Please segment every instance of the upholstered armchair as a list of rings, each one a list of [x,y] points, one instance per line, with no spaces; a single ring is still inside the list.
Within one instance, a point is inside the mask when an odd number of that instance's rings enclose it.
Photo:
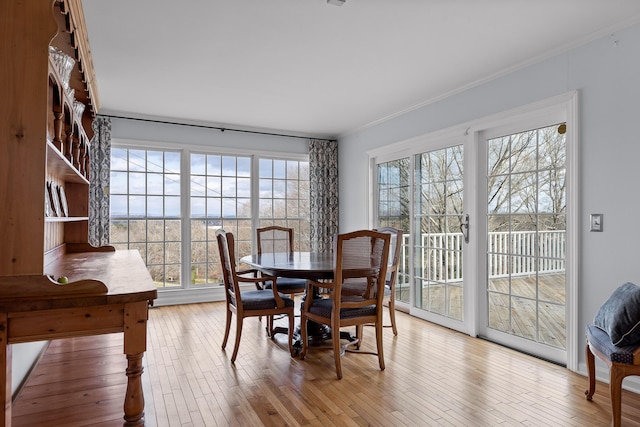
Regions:
[[[624,378],[633,375],[640,375],[640,287],[632,283],[626,283],[615,290],[608,300],[601,306],[594,318],[594,323],[586,327],[586,360],[588,372],[589,387],[585,392],[587,400],[591,400],[595,392],[596,383],[595,370],[595,355],[609,367],[610,380],[609,384],[612,414],[612,426],[617,427],[621,426],[621,406],[622,384]]]

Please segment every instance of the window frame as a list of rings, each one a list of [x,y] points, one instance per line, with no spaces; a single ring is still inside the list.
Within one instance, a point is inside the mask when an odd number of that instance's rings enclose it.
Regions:
[[[180,191],[181,205],[179,218],[181,222],[181,261],[182,265],[181,278],[181,286],[173,288],[158,288],[160,301],[166,295],[170,294],[172,299],[176,298],[176,303],[193,302],[200,301],[201,296],[207,295],[206,300],[215,300],[220,299],[221,283],[209,283],[202,285],[194,285],[191,281],[191,215],[190,197],[191,173],[191,153],[200,154],[246,157],[250,157],[250,184],[251,214],[248,219],[251,224],[251,229],[255,230],[260,224],[259,211],[259,160],[263,158],[281,160],[309,162],[309,153],[302,154],[273,151],[261,151],[241,149],[231,149],[226,147],[134,140],[119,138],[113,138],[111,147],[132,150],[165,151],[180,152],[181,157],[180,174],[181,187]],[[251,232],[251,253],[257,249],[255,233]],[[192,296],[184,296],[191,293]]]

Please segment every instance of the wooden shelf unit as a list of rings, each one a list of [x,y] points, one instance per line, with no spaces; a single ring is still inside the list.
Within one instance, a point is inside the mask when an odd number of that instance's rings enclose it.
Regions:
[[[92,123],[99,105],[97,89],[80,0],[0,1],[0,145],[0,314],[0,382],[6,386],[0,388],[0,427],[11,425],[11,344],[37,340],[118,332],[124,332],[124,352],[127,357],[128,392],[124,398],[125,425],[144,425],[144,403],[140,378],[142,374],[142,356],[146,348],[146,324],[149,306],[157,296],[157,289],[137,251],[116,251],[110,246],[96,248],[89,245],[89,142],[93,135]],[[46,182],[64,188],[68,207],[68,217],[45,217]],[[49,46],[54,46],[76,59],[68,85],[74,92],[73,97],[64,89],[61,78],[49,54]],[[86,105],[81,115],[73,109],[74,98]],[[52,278],[65,275],[69,278],[69,284],[59,285]]]
[[[0,234],[4,238],[0,249],[0,277],[46,274],[45,265],[50,264],[44,254],[67,243],[88,243],[90,139],[93,135],[92,124],[98,105],[94,74],[80,0],[33,0],[26,2],[3,2],[0,6],[0,83],[3,95],[0,99]],[[45,217],[44,204],[47,181],[64,188],[69,209],[68,217]],[[68,86],[75,92],[71,95],[63,87],[61,77],[49,54],[50,44],[75,59]],[[73,108],[74,98],[86,106],[80,116]]]

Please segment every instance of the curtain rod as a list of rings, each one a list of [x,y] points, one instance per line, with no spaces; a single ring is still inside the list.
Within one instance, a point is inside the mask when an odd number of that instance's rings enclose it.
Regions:
[[[255,131],[231,128],[198,124],[194,124],[174,122],[151,119],[138,118],[132,117],[119,116],[104,114],[98,114],[98,116],[120,119],[131,120],[155,123],[176,125],[219,130],[222,132],[228,131],[264,135],[303,139],[309,140],[312,139],[320,139],[334,142],[336,140],[324,138],[315,138],[296,135],[272,133],[268,132]]]

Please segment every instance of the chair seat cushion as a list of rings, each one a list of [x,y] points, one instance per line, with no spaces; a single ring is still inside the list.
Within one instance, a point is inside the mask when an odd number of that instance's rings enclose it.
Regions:
[[[325,299],[318,299],[314,300],[309,310],[311,313],[327,318],[331,318],[332,308],[332,300],[327,298]],[[376,310],[375,305],[368,306],[357,308],[341,308],[340,313],[340,318],[349,318],[376,315]]]
[[[272,291],[262,290],[252,290],[248,291],[242,292],[241,296],[243,308],[246,310],[253,310],[272,309],[276,308],[276,302]],[[286,307],[293,307],[294,301],[286,295],[280,294]]]
[[[605,303],[599,309],[594,318],[594,324],[609,335],[614,345],[623,347],[640,343],[640,287],[632,283],[627,283],[617,288]]]
[[[625,364],[633,364],[633,353],[638,347],[638,345],[625,346],[621,347],[615,346],[606,332],[600,328],[594,325],[587,325],[586,332],[587,339],[591,346],[592,346],[606,356],[611,362]]]
[[[283,293],[304,292],[306,288],[306,279],[296,278],[278,277],[276,281],[278,290],[279,292]],[[265,284],[265,289],[272,289],[272,282],[268,280]]]

